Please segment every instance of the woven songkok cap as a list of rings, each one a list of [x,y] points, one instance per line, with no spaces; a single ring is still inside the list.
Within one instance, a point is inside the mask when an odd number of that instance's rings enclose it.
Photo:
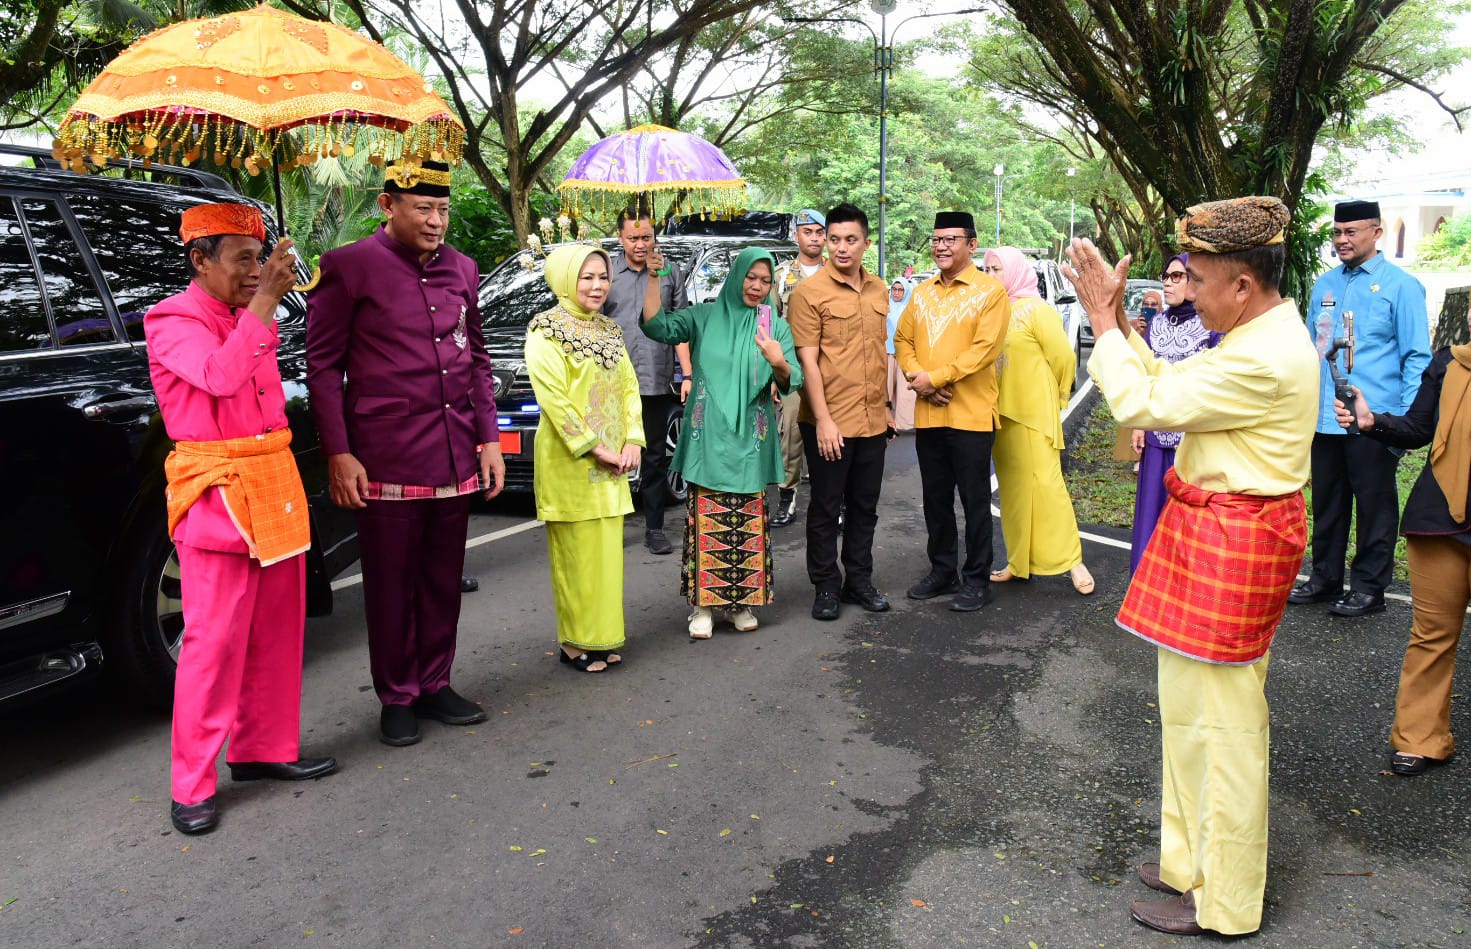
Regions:
[[[388,164],[385,168],[384,192],[421,195],[431,197],[450,197],[451,174],[447,163],[429,160],[420,161],[410,156]]]
[[[255,206],[236,203],[213,203],[194,206],[184,211],[181,216],[180,239],[185,244],[200,238],[228,235],[251,236],[264,243],[266,234],[262,212]]]
[[[1222,254],[1239,252],[1258,247],[1280,244],[1285,241],[1285,230],[1290,220],[1290,214],[1283,201],[1271,196],[1250,196],[1206,203],[1191,206],[1177,222],[1177,243],[1180,250],[1193,253]]]

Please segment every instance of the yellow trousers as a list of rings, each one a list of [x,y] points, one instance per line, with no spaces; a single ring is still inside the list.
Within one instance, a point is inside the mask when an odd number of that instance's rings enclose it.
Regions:
[[[1158,650],[1158,686],[1163,748],[1163,784],[1161,826],[1161,880],[1179,891],[1193,891],[1197,924],[1206,929],[1233,935],[1255,932],[1260,927],[1267,866],[1269,714],[1264,691],[1269,655],[1252,665],[1236,666],[1205,663],[1162,648]]]
[[[553,595],[556,609],[559,643],[589,651],[614,651],[625,645],[623,514],[575,522],[550,521],[546,522]]]
[[[1061,454],[1043,434],[1008,418],[996,432],[993,455],[1000,497],[1000,516],[1008,567],[1018,578],[1029,578],[1032,574],[1055,575],[1067,572],[1082,562],[1082,547],[1075,514],[1061,470]]]

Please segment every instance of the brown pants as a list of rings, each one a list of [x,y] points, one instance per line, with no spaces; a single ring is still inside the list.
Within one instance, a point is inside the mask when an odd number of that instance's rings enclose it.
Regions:
[[[798,417],[801,401],[800,390],[793,390],[782,398],[779,416],[779,430],[784,466],[785,478],[780,486],[783,491],[794,491],[799,486],[803,472],[804,456],[804,446],[798,426]]]
[[[1449,537],[1411,536],[1406,539],[1414,614],[1411,636],[1402,667],[1391,744],[1397,751],[1437,759],[1449,758],[1455,748],[1450,729],[1450,704],[1456,651],[1471,596],[1471,547]]]

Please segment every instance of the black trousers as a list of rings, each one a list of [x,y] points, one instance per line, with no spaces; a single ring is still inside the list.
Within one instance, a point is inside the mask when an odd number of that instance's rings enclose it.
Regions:
[[[1350,518],[1357,514],[1356,551],[1350,570],[1350,590],[1380,596],[1391,580],[1400,509],[1396,483],[1397,455],[1375,440],[1359,435],[1314,435],[1311,451],[1312,505],[1314,519],[1311,580],[1337,589],[1343,582]]]
[[[923,507],[928,535],[927,553],[933,570],[959,577],[964,587],[986,587],[993,562],[990,470],[994,432],[933,427],[916,429],[915,442],[922,482]],[[958,535],[954,504],[958,490],[965,519],[965,559],[959,570]]]
[[[873,566],[872,546],[877,520],[877,505],[881,490],[887,439],[885,435],[845,439],[841,456],[835,461],[824,460],[819,453],[815,426],[801,422],[800,427],[809,475],[811,492],[806,519],[807,566],[810,580],[818,592],[838,592],[841,587],[862,588],[872,584]],[[842,572],[838,567],[839,512],[844,509],[842,524]]]
[[[642,456],[640,468],[640,497],[648,530],[663,530],[665,510],[672,498],[668,485],[667,475],[669,462],[666,439],[669,416],[677,404],[677,397],[670,394],[641,396],[643,423],[647,444]]]

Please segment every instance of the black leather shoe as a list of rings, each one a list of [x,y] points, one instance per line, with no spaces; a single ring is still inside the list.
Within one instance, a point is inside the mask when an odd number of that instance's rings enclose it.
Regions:
[[[772,515],[770,523],[772,527],[782,527],[790,525],[795,520],[795,491],[789,491],[782,489],[779,493],[779,499],[776,512]]]
[[[478,579],[467,576],[462,576],[460,580],[460,592],[463,594],[473,593],[479,590],[480,586]]]
[[[646,530],[645,537],[645,545],[650,552],[657,555],[667,555],[673,552],[673,547],[663,530]]]
[[[484,722],[488,716],[481,706],[460,696],[448,685],[436,692],[421,696],[413,707],[415,716],[434,719],[445,724],[460,726]]]
[[[214,829],[218,821],[218,815],[213,797],[195,804],[181,804],[175,801],[171,803],[170,819],[175,830],[184,834],[192,835],[205,833]]]
[[[1391,755],[1391,769],[1394,774],[1401,776],[1414,776],[1422,773],[1432,766],[1440,765],[1445,763],[1445,759],[1435,759],[1420,755],[1396,752]]]
[[[418,743],[422,738],[413,708],[407,705],[384,705],[380,717],[380,739],[383,743],[393,746],[406,746]]]
[[[828,621],[836,620],[839,615],[839,606],[838,597],[836,593],[818,591],[815,596],[811,612],[812,617],[817,620]]]
[[[337,764],[334,758],[330,757],[321,758],[303,758],[290,762],[230,762],[229,767],[232,780],[238,782],[266,779],[294,781],[320,778],[336,770]]]
[[[957,592],[960,588],[959,580],[954,574],[947,574],[937,570],[932,570],[927,576],[906,591],[906,597],[915,600],[926,600],[939,596]]]
[[[955,596],[949,608],[953,611],[960,612],[974,612],[979,610],[990,601],[989,588],[985,586],[963,586]]]
[[[1310,578],[1310,579],[1294,587],[1287,598],[1289,604],[1300,605],[1337,600],[1343,596],[1342,584],[1336,587]]]
[[[842,601],[859,605],[867,612],[884,612],[890,610],[890,604],[886,596],[871,585],[857,588],[845,587],[840,591],[840,597]]]
[[[1328,608],[1329,612],[1335,615],[1347,617],[1359,617],[1384,611],[1386,607],[1383,596],[1354,591],[1349,593],[1334,601]]]

